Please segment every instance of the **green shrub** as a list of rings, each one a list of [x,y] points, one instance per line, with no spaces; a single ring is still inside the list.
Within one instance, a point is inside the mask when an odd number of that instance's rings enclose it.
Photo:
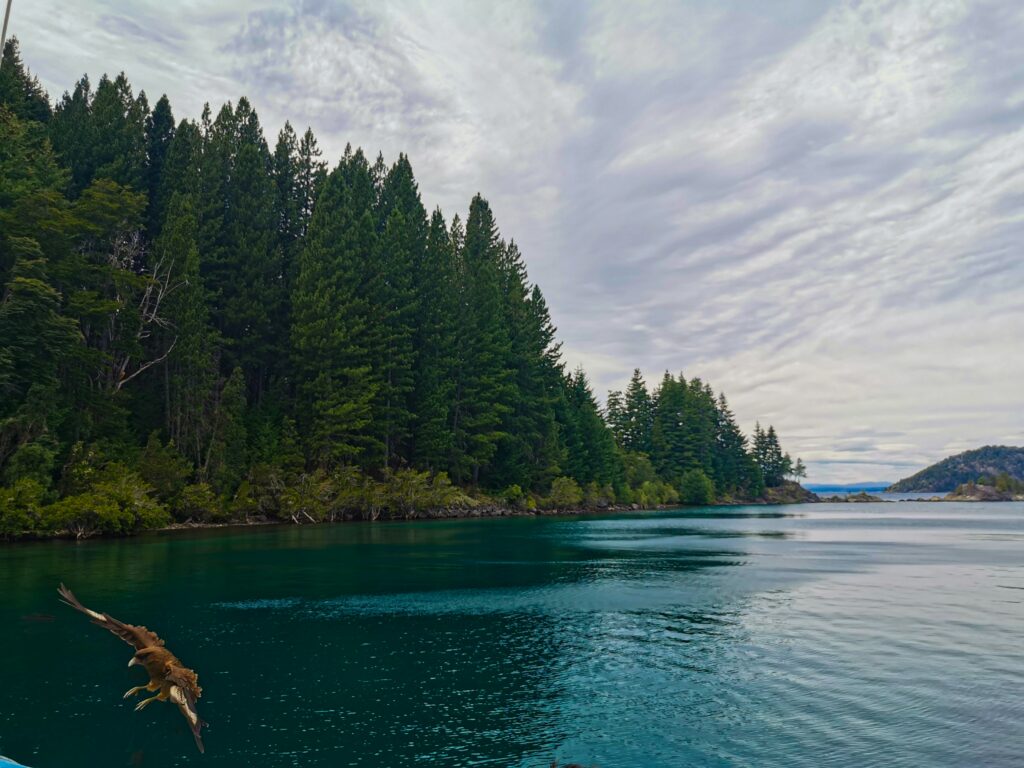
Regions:
[[[135,520],[130,511],[123,508],[113,499],[95,491],[90,491],[66,497],[51,505],[44,511],[44,524],[50,531],[72,533],[78,538],[83,538],[99,533],[120,533],[132,531]]]
[[[619,503],[629,505],[636,502],[636,495],[633,489],[627,486],[620,489],[620,491],[616,494],[616,498]]]
[[[294,479],[293,483],[283,490],[280,497],[281,515],[297,522],[320,522],[326,519],[329,515],[334,497],[334,490],[329,478],[323,472],[301,473]]]
[[[526,498],[524,492],[518,484],[512,484],[505,488],[499,496],[502,503],[511,508],[520,508],[524,505]]]
[[[63,469],[60,484],[60,491],[63,496],[86,492],[97,481],[107,460],[100,448],[94,444],[87,445],[80,441],[72,446],[69,457]]]
[[[374,520],[384,517],[408,518],[425,511],[453,507],[465,507],[474,506],[478,503],[452,484],[446,473],[431,474],[411,469],[387,470],[379,481],[354,467],[342,467],[330,475],[331,501],[329,505],[329,519],[334,519],[336,515],[346,513],[367,519]]]
[[[627,452],[622,457],[628,486],[632,489],[639,489],[646,481],[654,482],[658,480],[657,474],[647,454]]]
[[[228,515],[223,505],[209,484],[203,482],[185,486],[180,493],[174,508],[175,514],[178,519],[183,521],[194,520],[204,522],[214,522],[226,519]]]
[[[594,508],[602,508],[607,507],[615,503],[615,494],[613,488],[607,484],[601,487],[596,481],[592,481],[584,488],[584,503],[587,507]]]
[[[477,502],[459,488],[452,484],[446,472],[440,472],[433,476],[431,483],[430,508],[460,507],[472,507],[477,506]]]
[[[13,486],[23,479],[29,479],[38,483],[44,490],[49,489],[52,483],[58,448],[56,441],[45,435],[44,437],[22,445],[10,458],[4,468],[3,479],[6,484]]]
[[[407,469],[394,471],[388,470],[383,477],[384,507],[390,512],[391,516],[410,518],[419,510],[430,505],[430,478],[428,473]]]
[[[230,517],[248,520],[252,517],[269,518],[287,518],[282,509],[282,497],[286,486],[278,467],[266,464],[260,464],[252,467],[247,476],[240,484],[227,506]]]
[[[10,487],[0,488],[0,538],[15,538],[30,533],[41,531],[44,527],[42,516],[44,506],[45,490],[40,481],[30,478],[22,478]]]
[[[156,496],[161,502],[174,506],[192,474],[192,466],[177,450],[172,441],[165,446],[160,442],[158,434],[155,430],[150,435],[147,444],[140,455],[137,464],[139,474],[145,482],[153,488]]]
[[[677,489],[668,483],[662,483],[662,491],[660,504],[674,504],[680,502],[680,495]]]
[[[648,481],[644,482],[633,494],[633,502],[644,508],[667,504],[677,503],[680,497],[678,492],[673,486],[660,480]]]
[[[384,501],[383,506],[391,517],[410,517],[419,512],[456,506],[472,506],[474,502],[459,489],[452,485],[446,473],[439,473],[431,477],[430,473],[407,469],[402,469],[386,473],[376,492],[383,493]],[[373,506],[372,499],[368,505]]]
[[[714,502],[714,486],[712,481],[701,469],[689,469],[683,475],[680,482],[680,497],[683,503],[690,505],[706,505]]]
[[[567,509],[579,506],[583,500],[583,493],[576,480],[564,476],[557,478],[553,481],[551,490],[546,500],[546,506],[556,509]]]
[[[152,497],[152,489],[137,473],[118,463],[112,463],[105,468],[99,480],[86,492],[68,496],[46,508],[43,513],[43,525],[53,531],[74,533],[79,539],[97,533],[126,533],[159,527],[168,524],[171,519],[165,507]]]

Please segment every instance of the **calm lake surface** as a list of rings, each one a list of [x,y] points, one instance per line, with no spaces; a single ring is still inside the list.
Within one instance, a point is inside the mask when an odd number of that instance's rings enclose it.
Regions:
[[[685,766],[1024,766],[1024,504],[903,503],[683,510],[610,516],[264,528],[155,535],[129,540],[0,546],[0,752],[36,768],[162,766],[507,766],[547,768],[553,759],[611,768],[681,768]],[[127,669],[130,647],[58,603],[55,588],[64,580],[86,605],[155,629],[201,677],[207,754],[200,757],[176,707],[156,703],[138,715],[120,695],[146,678],[140,669]]]

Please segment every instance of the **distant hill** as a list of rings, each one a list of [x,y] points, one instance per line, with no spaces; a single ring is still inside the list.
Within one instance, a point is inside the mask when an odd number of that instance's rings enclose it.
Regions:
[[[891,485],[891,481],[871,481],[867,482],[840,484],[804,484],[804,487],[813,492],[818,493],[854,493],[862,491],[871,492],[876,492],[883,491]]]
[[[926,492],[931,493],[950,492],[963,484],[977,480],[982,477],[994,477],[1005,473],[1018,480],[1024,480],[1024,447],[986,446],[981,448],[964,452],[944,459],[907,478],[900,480],[885,490],[889,492],[907,493]]]

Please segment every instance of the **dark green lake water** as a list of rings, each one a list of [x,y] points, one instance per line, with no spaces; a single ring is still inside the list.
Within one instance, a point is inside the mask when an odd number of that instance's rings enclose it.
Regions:
[[[219,768],[258,766],[507,766],[547,768],[553,759],[611,768],[680,768],[684,766],[1021,766],[1024,753],[1024,504],[955,504],[946,503],[713,509],[570,519],[553,518],[264,528],[155,535],[129,540],[0,546],[0,752],[36,768],[202,765]],[[199,756],[176,708],[158,703],[138,715],[120,694],[145,678],[140,669],[127,669],[130,648],[57,602],[55,589],[64,580],[87,605],[157,630],[184,662],[196,668],[205,690],[200,712],[209,722],[206,756]]]

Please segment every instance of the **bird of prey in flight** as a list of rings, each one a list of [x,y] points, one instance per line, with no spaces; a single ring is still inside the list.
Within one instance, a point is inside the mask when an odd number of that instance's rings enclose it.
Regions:
[[[195,739],[196,745],[201,753],[205,751],[200,734],[201,728],[207,724],[199,718],[196,709],[196,700],[202,696],[196,673],[186,667],[169,651],[164,646],[164,641],[146,627],[126,624],[106,614],[91,610],[82,605],[68,588],[61,584],[58,591],[64,603],[90,617],[94,623],[110,631],[134,647],[136,651],[127,666],[143,665],[150,677],[148,685],[130,688],[125,694],[125,699],[144,690],[157,693],[153,697],[140,701],[135,710],[139,711],[154,701],[170,701],[177,705],[187,720]]]

